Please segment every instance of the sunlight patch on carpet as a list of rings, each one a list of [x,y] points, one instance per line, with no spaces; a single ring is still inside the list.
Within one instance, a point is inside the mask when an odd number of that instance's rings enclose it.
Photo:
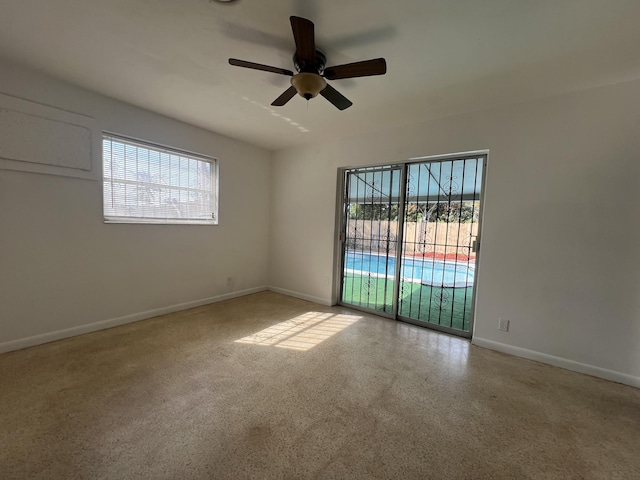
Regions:
[[[284,348],[302,351],[306,351],[319,344],[360,320],[361,316],[317,312],[307,312],[296,317],[269,327],[261,331],[235,341],[238,343],[251,344]]]

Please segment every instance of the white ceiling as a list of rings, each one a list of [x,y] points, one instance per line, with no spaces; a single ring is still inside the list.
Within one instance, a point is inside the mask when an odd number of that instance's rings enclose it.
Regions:
[[[412,123],[640,77],[640,0],[242,0],[226,4],[211,0],[0,0],[0,55],[102,94],[270,149],[278,149]],[[291,69],[294,46],[288,16],[299,15],[315,22],[316,45],[327,53],[327,66],[380,57],[386,58],[389,72],[384,76],[332,81],[332,85],[355,104],[341,113],[321,96],[308,102],[296,96],[284,107],[269,106],[289,85],[289,77],[230,66],[226,60],[230,57]]]

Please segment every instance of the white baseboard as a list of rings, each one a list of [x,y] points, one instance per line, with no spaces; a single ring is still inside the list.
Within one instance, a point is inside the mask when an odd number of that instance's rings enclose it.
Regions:
[[[294,291],[281,288],[277,287],[269,286],[268,290],[285,295],[305,300],[322,305],[327,306],[331,306],[332,304],[330,299],[321,298]]]
[[[133,314],[60,330],[2,343],[0,343],[0,353],[4,353],[71,337],[138,321],[162,315],[222,301],[263,291],[268,290],[267,286],[262,286],[212,297],[163,307]]]
[[[260,286],[217,296],[168,306],[111,319],[101,321],[11,341],[0,343],[0,353],[4,353],[71,337],[97,331],[191,308],[214,303],[267,290],[323,305],[332,306],[330,299],[321,298],[294,291],[272,286]],[[524,358],[616,382],[640,388],[640,377],[606,369],[543,353],[482,338],[474,337],[471,343],[477,346]]]
[[[472,344],[485,348],[520,357],[559,367],[569,370],[636,387],[640,389],[640,377],[636,377],[631,375],[578,362],[564,358],[551,355],[482,338],[474,337],[472,340]]]

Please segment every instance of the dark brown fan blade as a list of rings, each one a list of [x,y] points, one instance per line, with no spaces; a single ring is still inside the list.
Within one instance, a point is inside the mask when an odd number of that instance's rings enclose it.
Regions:
[[[350,101],[335,89],[329,85],[328,85],[319,93],[340,110],[344,110],[352,105],[352,102]]]
[[[275,73],[284,75],[293,76],[293,72],[289,70],[281,68],[269,66],[237,59],[231,58],[229,60],[229,64],[236,66],[253,69]]]
[[[367,76],[382,75],[386,73],[386,62],[384,58],[379,58],[370,60],[335,66],[325,68],[323,75],[326,78],[332,80]]]
[[[296,89],[292,86],[288,89],[275,100],[270,104],[273,106],[282,106],[286,104],[292,97],[296,95],[297,92]]]
[[[309,20],[300,17],[292,16],[290,18],[291,25],[296,46],[296,57],[298,62],[304,70],[304,65],[315,65],[315,51],[314,24]]]

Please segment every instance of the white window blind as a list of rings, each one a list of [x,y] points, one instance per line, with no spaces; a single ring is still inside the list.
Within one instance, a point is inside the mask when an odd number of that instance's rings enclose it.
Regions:
[[[110,134],[103,134],[103,144],[104,216],[105,222],[126,223],[217,224],[217,160],[210,158],[154,145]]]

